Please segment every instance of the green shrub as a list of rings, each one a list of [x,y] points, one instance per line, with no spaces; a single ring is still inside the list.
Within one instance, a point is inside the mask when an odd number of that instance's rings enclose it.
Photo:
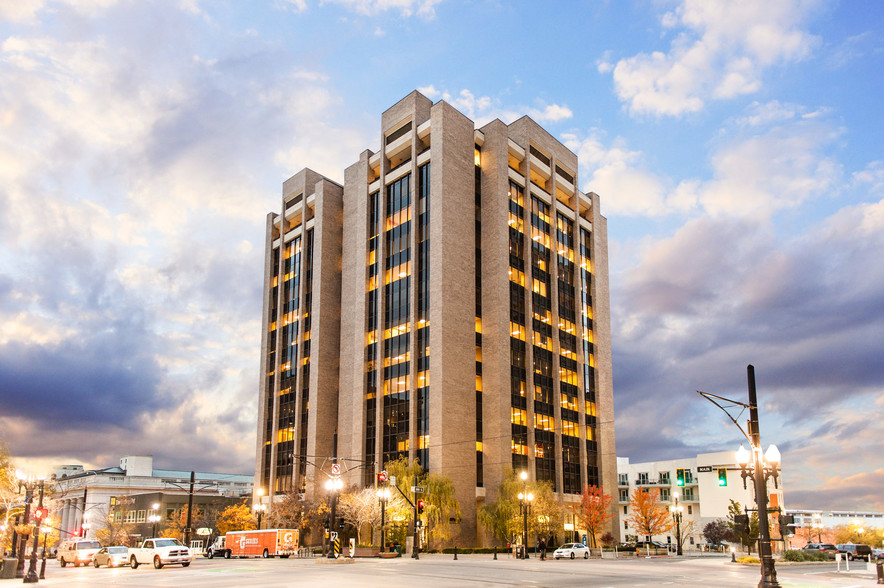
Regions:
[[[824,553],[816,552],[807,552],[800,550],[789,550],[784,553],[783,559],[787,561],[794,562],[819,561],[826,561],[828,559]]]
[[[782,558],[786,561],[795,562],[800,562],[807,561],[807,554],[805,552],[797,550],[786,550]]]

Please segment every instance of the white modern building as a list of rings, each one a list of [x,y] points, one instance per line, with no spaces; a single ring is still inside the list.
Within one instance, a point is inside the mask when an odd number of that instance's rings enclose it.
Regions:
[[[111,505],[121,497],[160,491],[167,495],[181,494],[187,496],[190,490],[190,471],[159,469],[153,468],[153,458],[149,455],[121,457],[119,467],[87,470],[81,465],[64,465],[56,467],[52,479],[54,490],[54,505],[52,514],[59,523],[61,540],[82,532],[88,537],[94,534],[93,525],[107,516]],[[253,477],[249,475],[195,472],[194,496],[209,496],[246,497],[252,495]]]
[[[692,458],[630,464],[629,458],[617,457],[618,491],[615,502],[619,501],[620,529],[619,536],[621,541],[646,539],[637,535],[637,531],[631,528],[627,520],[630,514],[630,498],[637,489],[659,489],[662,503],[668,507],[677,505],[682,507],[683,549],[694,549],[705,543],[703,528],[710,522],[728,517],[728,508],[732,500],[749,509],[755,509],[754,490],[751,479],[747,479],[745,489],[740,466],[736,463],[734,451],[700,454]],[[774,479],[769,480],[769,508],[784,507],[781,477],[775,486]],[[653,536],[650,540],[676,544],[676,531],[674,527],[668,534]]]

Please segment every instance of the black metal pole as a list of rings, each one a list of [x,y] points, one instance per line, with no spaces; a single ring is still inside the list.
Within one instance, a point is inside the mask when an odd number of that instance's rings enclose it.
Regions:
[[[382,512],[381,526],[380,533],[380,552],[383,553],[385,545],[385,520],[386,500],[383,498],[381,498]]]
[[[37,551],[39,544],[39,535],[40,529],[39,525],[35,524],[33,534],[32,550],[28,572],[24,579],[24,583],[37,583],[39,580],[36,570],[37,566]],[[43,504],[44,486],[44,480],[40,480],[39,489],[40,487],[39,503],[38,508],[42,509]]]
[[[332,496],[330,514],[330,529],[329,538],[330,542],[328,558],[332,559],[336,559],[335,541],[333,538],[337,532],[336,527],[336,507],[337,489],[334,484],[337,477],[332,478],[332,489],[331,487]],[[337,431],[335,430],[333,437],[333,464],[337,464]]]
[[[16,568],[16,578],[24,578],[24,557],[26,549],[28,536],[26,535],[20,535],[18,558]],[[25,507],[22,524],[27,525],[29,524],[30,511],[30,506],[33,498],[32,489],[27,483],[25,486]]]
[[[11,557],[17,559],[18,536],[16,528],[20,523],[20,516],[16,515],[13,528],[12,539]]]
[[[524,533],[523,538],[523,559],[529,559],[528,550],[528,524],[527,526],[528,512],[527,491],[526,489],[525,500],[522,505],[523,507],[523,529]]]
[[[676,521],[677,541],[677,555],[679,556],[683,555],[682,538],[680,531],[681,514],[678,509],[678,499],[676,495],[675,500],[675,517]]]
[[[754,463],[753,480],[755,488],[755,495],[759,518],[759,553],[761,560],[761,579],[758,585],[759,588],[776,588],[780,586],[778,582],[771,547],[770,533],[767,507],[768,503],[766,479],[762,461],[760,457],[761,448],[756,391],[754,367],[750,363],[747,367],[750,419],[749,431],[753,447],[753,457]]]
[[[195,476],[195,472],[191,470],[189,490],[188,509],[185,533],[185,546],[190,547],[190,540],[192,520],[192,512]]]
[[[43,542],[43,551],[40,571],[39,575],[39,579],[45,579],[46,558],[46,554],[47,542],[48,533],[44,533],[43,536],[44,541]]]

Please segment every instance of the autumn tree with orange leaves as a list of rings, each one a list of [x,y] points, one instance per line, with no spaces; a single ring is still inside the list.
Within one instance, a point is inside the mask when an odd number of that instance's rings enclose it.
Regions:
[[[655,488],[650,489],[638,488],[633,493],[630,500],[630,513],[626,520],[632,529],[643,535],[651,536],[664,534],[674,527],[675,523],[668,510],[661,502],[659,489]]]
[[[609,511],[612,500],[611,495],[604,493],[601,487],[588,484],[584,486],[580,502],[569,505],[569,510],[574,513],[583,528],[586,528],[591,547],[597,547],[596,535],[604,528],[606,522],[615,515]]]

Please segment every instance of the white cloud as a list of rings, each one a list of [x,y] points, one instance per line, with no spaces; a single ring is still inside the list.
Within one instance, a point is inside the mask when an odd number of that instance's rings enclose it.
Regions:
[[[563,120],[568,119],[573,117],[573,112],[566,106],[555,104],[545,106],[542,110],[534,109],[529,109],[527,114],[536,121],[540,123],[547,122],[557,122]]]
[[[308,7],[306,0],[283,0],[285,6],[286,6],[296,13],[300,13],[306,11]]]
[[[749,131],[749,135],[724,141],[708,157],[709,177],[689,177],[676,181],[646,168],[643,152],[630,148],[624,138],[617,138],[605,145],[603,133],[595,130],[583,139],[572,133],[563,135],[563,143],[578,155],[581,169],[581,189],[601,194],[605,214],[656,217],[679,213],[764,218],[780,210],[797,207],[809,199],[822,196],[839,187],[842,173],[840,164],[824,152],[841,133],[821,119],[800,117],[803,107],[772,102],[763,105],[754,103],[746,115],[735,119],[735,131]],[[872,164],[868,169],[854,175],[854,183],[884,182],[884,170]]]
[[[700,110],[708,99],[722,100],[756,92],[761,86],[764,70],[775,64],[799,60],[808,55],[817,43],[817,38],[801,30],[800,25],[815,3],[802,0],[794,0],[772,3],[759,0],[732,2],[725,0],[685,0],[677,9],[662,16],[661,25],[667,29],[683,28],[672,41],[668,52],[641,53],[618,61],[613,68],[615,91],[631,113],[676,116]],[[610,60],[606,57],[598,65],[599,72],[605,73],[611,70]]]
[[[602,205],[605,214],[660,216],[666,213],[665,198],[665,188],[662,181],[652,173],[642,169],[642,152],[630,150],[623,139],[616,139],[610,147],[603,144],[603,134],[595,129],[589,136],[582,139],[573,134],[566,134],[562,136],[564,144],[577,154],[584,191],[593,191],[602,196]]]
[[[435,18],[435,7],[443,0],[322,0],[323,3],[339,4],[360,14],[368,16],[375,16],[388,11],[396,11],[403,17],[410,17],[416,15],[430,21]]]
[[[443,94],[436,89],[434,85],[427,85],[429,86],[418,87],[417,90],[419,92],[432,100],[439,98]]]

